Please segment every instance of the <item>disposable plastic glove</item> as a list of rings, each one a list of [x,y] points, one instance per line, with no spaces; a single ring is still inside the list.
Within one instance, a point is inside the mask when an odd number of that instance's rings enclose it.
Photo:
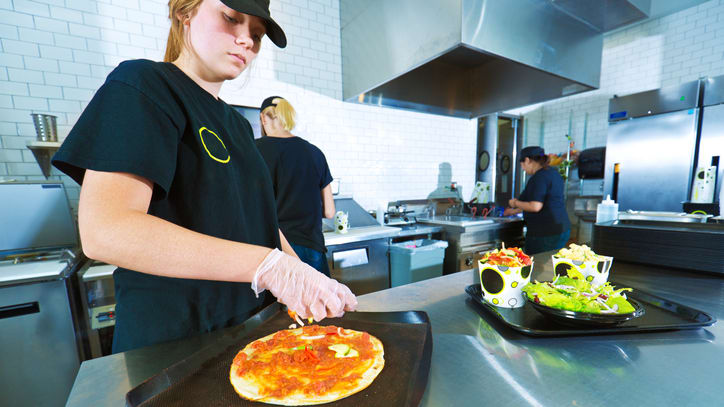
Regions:
[[[358,304],[355,296],[348,287],[332,279],[296,258],[276,249],[269,253],[256,270],[251,286],[257,296],[267,288],[281,303],[288,306],[290,310],[295,312],[302,318],[307,318],[311,316],[318,321],[326,317],[341,317],[345,311],[353,311]]]

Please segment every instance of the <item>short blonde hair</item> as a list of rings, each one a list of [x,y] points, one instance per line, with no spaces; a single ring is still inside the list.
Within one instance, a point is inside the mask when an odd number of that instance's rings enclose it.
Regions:
[[[173,62],[178,58],[184,46],[184,33],[183,20],[179,17],[184,16],[191,16],[204,0],[169,0],[168,4],[169,8],[169,18],[171,22],[164,59],[164,62]]]
[[[288,101],[282,98],[275,98],[272,102],[277,106],[270,106],[264,109],[262,113],[272,118],[278,118],[282,124],[285,130],[290,131],[295,127],[295,119],[296,113],[294,109]]]

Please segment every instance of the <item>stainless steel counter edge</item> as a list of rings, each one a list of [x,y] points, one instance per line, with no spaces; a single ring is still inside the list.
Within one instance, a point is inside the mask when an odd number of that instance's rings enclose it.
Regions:
[[[418,219],[418,222],[423,224],[436,225],[440,226],[444,229],[456,232],[475,232],[479,231],[504,228],[506,226],[514,223],[523,222],[523,218],[501,218],[498,217],[490,219],[494,221],[490,223],[477,224],[472,222],[468,223],[462,222],[444,222],[436,221],[434,218],[430,219]]]
[[[394,237],[400,234],[400,229],[398,228],[385,226],[369,226],[365,227],[351,228],[346,234],[342,234],[334,232],[330,232],[324,233],[325,246],[331,246],[364,241],[373,239]]]
[[[42,281],[47,281],[61,279],[64,277],[63,273],[67,270],[69,266],[67,261],[61,260],[45,260],[43,261],[34,261],[16,264],[5,263],[0,265],[0,286],[14,285],[19,284]]]
[[[404,237],[418,235],[432,234],[442,232],[443,228],[439,226],[422,224],[414,224],[409,226],[397,227],[400,229],[400,233],[396,237]]]

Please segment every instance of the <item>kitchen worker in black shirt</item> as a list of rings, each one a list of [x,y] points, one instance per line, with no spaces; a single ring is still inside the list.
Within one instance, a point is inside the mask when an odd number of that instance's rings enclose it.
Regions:
[[[570,222],[565,208],[564,187],[564,182],[557,170],[548,166],[548,157],[545,153],[544,149],[538,146],[529,146],[521,150],[520,159],[522,169],[530,176],[523,191],[518,198],[509,200],[509,207],[504,211],[506,216],[522,212],[527,228],[525,243],[525,252],[530,255],[551,250],[557,250],[565,246],[570,236]]]
[[[123,62],[111,73],[91,101],[52,160],[54,165],[81,185],[78,219],[83,249],[88,257],[119,266],[114,273],[116,314],[113,351],[118,352],[206,332],[243,322],[265,305],[264,289],[304,318],[311,316],[318,320],[342,314],[356,306],[356,299],[346,286],[326,277],[298,259],[278,227],[272,184],[265,164],[254,145],[250,123],[217,96],[223,82],[237,77],[258,54],[265,33],[278,47],[286,46],[286,36],[269,14],[267,0],[170,0],[171,27],[164,63],[141,60]]]
[[[322,217],[333,218],[336,212],[330,184],[332,179],[325,156],[318,148],[300,137],[295,136],[290,132],[295,126],[295,111],[287,100],[278,96],[271,96],[263,101],[261,107],[262,138],[256,140],[256,144],[269,169],[275,193],[280,228],[294,250],[301,260],[328,276],[330,273],[325,254],[326,249],[322,232]]]

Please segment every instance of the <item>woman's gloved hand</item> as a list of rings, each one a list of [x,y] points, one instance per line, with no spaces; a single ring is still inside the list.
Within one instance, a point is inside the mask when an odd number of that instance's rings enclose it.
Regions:
[[[357,305],[357,301],[355,296],[348,287],[328,277],[300,260],[277,249],[273,249],[266,257],[258,267],[251,284],[252,288],[257,295],[267,289],[282,303],[303,318],[313,317],[315,320],[319,321],[326,317],[341,317],[345,311],[354,311]]]

